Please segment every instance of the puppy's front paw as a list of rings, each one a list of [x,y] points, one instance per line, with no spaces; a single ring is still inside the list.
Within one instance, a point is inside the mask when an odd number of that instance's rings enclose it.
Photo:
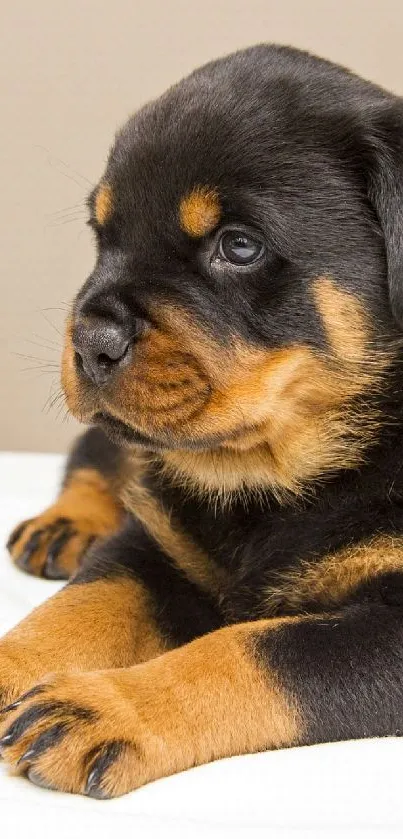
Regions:
[[[98,798],[108,798],[121,795],[145,783],[153,775],[147,756],[149,740],[153,739],[136,711],[135,697],[126,696],[119,685],[119,677],[107,670],[91,673],[79,673],[50,676],[3,711],[0,727],[0,750],[5,761],[27,773],[29,779],[37,785],[66,792],[86,794]]]
[[[18,567],[31,574],[52,579],[67,579],[75,573],[88,549],[97,536],[84,520],[69,518],[60,515],[60,511],[51,508],[43,514],[34,519],[23,522],[15,528],[8,541],[7,546],[11,556]]]
[[[25,571],[34,575],[55,579],[68,579],[78,570],[88,549],[95,539],[104,538],[120,526],[122,515],[122,511],[117,500],[113,496],[104,478],[94,470],[84,469],[73,473],[67,486],[54,504],[37,517],[23,522],[16,527],[10,537],[7,546],[10,553],[16,564]]]

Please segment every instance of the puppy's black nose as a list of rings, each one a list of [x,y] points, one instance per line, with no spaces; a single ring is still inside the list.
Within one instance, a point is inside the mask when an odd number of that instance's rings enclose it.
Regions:
[[[73,332],[73,343],[76,353],[75,361],[78,369],[86,374],[91,381],[97,385],[103,385],[120,369],[130,361],[132,345],[140,327],[131,328],[113,321],[102,318],[86,318],[75,325]]]

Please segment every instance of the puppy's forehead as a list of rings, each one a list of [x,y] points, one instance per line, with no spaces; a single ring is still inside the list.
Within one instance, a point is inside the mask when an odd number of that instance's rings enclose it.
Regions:
[[[207,159],[207,141],[198,149],[186,132],[178,125],[173,126],[173,131],[164,130],[153,136],[151,120],[149,125],[143,123],[141,132],[134,132],[127,129],[119,138],[111,153],[107,169],[95,193],[94,212],[98,224],[102,226],[119,214],[119,221],[124,224],[125,219],[134,217],[141,227],[154,231],[157,226],[168,231],[180,233],[197,240],[210,233],[220,222],[223,212],[223,195],[228,192],[224,167],[211,149]],[[199,118],[200,136],[206,136],[202,118]]]
[[[141,230],[181,232],[195,240],[207,234],[219,224],[231,203],[234,218],[250,194],[252,200],[265,194],[265,199],[272,197],[275,204],[283,194],[297,200],[305,188],[310,170],[314,171],[327,140],[325,120],[311,117],[321,106],[316,92],[296,76],[294,68],[278,64],[278,56],[265,49],[218,62],[197,71],[131,117],[119,132],[109,158],[108,168],[96,194],[95,212],[98,223],[102,226],[120,211],[120,224],[134,217]],[[321,192],[327,188],[317,177],[309,182],[309,188]],[[335,93],[329,92],[330,101]]]
[[[94,202],[94,210],[97,221],[101,226],[112,218],[114,214],[121,212],[120,223],[128,216],[135,218],[148,228],[163,225],[166,230],[173,229],[193,239],[201,238],[213,230],[222,219],[224,198],[231,190],[231,183],[235,174],[238,181],[242,179],[241,162],[245,157],[239,147],[238,125],[230,119],[224,120],[222,107],[217,103],[211,108],[211,97],[203,96],[197,84],[191,103],[186,95],[186,86],[183,82],[175,91],[146,107],[129,119],[118,134],[110,154],[107,169],[97,189]],[[249,178],[246,174],[243,181],[248,182]]]

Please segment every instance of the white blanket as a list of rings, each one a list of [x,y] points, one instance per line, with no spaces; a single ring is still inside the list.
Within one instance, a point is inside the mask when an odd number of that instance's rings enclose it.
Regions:
[[[308,747],[227,759],[155,782],[122,798],[104,802],[42,790],[22,778],[14,778],[0,763],[0,836],[6,839],[49,839],[135,838],[228,837],[328,837],[401,837],[403,833],[402,778],[403,739],[383,739]],[[16,523],[41,511],[55,494],[63,462],[60,456],[4,453],[0,457],[0,543],[4,543],[7,534]],[[38,604],[60,588],[60,584],[32,578],[13,568],[6,552],[1,549],[0,566],[0,631],[4,632]]]

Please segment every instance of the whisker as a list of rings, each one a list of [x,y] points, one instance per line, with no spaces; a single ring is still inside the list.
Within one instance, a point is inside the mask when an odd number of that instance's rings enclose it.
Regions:
[[[49,344],[59,349],[61,349],[62,345],[60,341],[55,341],[54,339],[47,337],[42,336],[37,334],[38,333],[32,333],[34,337],[40,340],[44,340]]]
[[[22,368],[18,371],[18,372],[22,373],[39,370],[43,373],[48,374],[54,374],[58,372],[58,368],[56,366],[50,367],[44,367],[41,365],[35,365],[37,366],[33,366]]]
[[[41,311],[43,312],[46,311],[59,311],[64,312],[66,311],[66,307],[60,306],[54,306],[50,307],[43,307]]]
[[[55,220],[49,221],[46,223],[45,227],[49,228],[53,228],[67,224],[75,222],[76,223],[80,222],[82,225],[86,220],[86,213],[81,213],[83,214],[78,214],[69,216]]]
[[[49,219],[57,217],[64,214],[73,212],[79,209],[81,209],[87,212],[85,201],[74,204],[67,207],[63,208],[54,212],[45,214],[45,218],[49,218]]]
[[[47,155],[47,164],[52,167],[57,169],[60,174],[75,182],[79,186],[85,184],[94,188],[95,184],[75,170],[74,170],[72,166],[61,159],[56,157],[48,148],[40,144],[34,144],[35,147],[44,151]],[[59,167],[61,166],[69,172],[65,171]],[[76,178],[80,178],[81,182],[77,181]]]
[[[65,408],[65,404],[66,403],[62,402],[58,409],[56,416],[56,420],[58,421],[61,415],[64,408]]]
[[[28,339],[24,339],[24,342],[37,347],[53,352],[60,352],[60,347],[54,346],[49,345]]]
[[[74,217],[78,217],[78,215],[86,215],[88,214],[86,209],[83,205],[82,207],[77,207],[76,209],[72,210],[65,211],[56,216],[52,214],[51,216],[45,216],[49,222],[55,221],[56,222],[67,218]]]
[[[49,318],[45,315],[45,311],[52,311],[52,307],[47,309],[40,309],[39,311],[48,324],[54,329],[59,336],[63,338],[62,332],[55,326]],[[59,311],[64,311],[61,309],[59,309]]]
[[[64,394],[62,389],[59,387],[55,394],[51,391],[54,386],[54,381],[51,386],[49,395],[46,400],[42,409],[42,412],[46,412],[47,414],[57,405],[60,400],[64,398]]]
[[[21,353],[13,351],[12,350],[11,354],[18,357],[22,358],[25,360],[32,360],[38,362],[42,362],[45,364],[52,364],[56,366],[58,366],[55,360],[53,359],[48,359],[32,355],[28,355]]]
[[[53,409],[56,409],[59,405],[59,404],[63,405],[64,403],[64,395],[65,394],[62,393],[58,394],[58,398],[54,399],[50,404],[47,410],[48,415]]]
[[[51,376],[55,377],[56,371],[54,370],[40,370],[39,372],[35,373],[36,368],[26,368],[19,371],[17,372],[21,373],[32,372],[34,373],[31,378],[32,380],[36,380],[41,377],[48,375],[53,375]]]
[[[51,344],[40,344],[39,341],[32,341],[28,338],[25,338],[24,341],[26,344],[30,344],[34,347],[38,347],[42,350],[46,350],[49,352],[54,352],[60,355],[61,349],[61,347],[52,347]]]

